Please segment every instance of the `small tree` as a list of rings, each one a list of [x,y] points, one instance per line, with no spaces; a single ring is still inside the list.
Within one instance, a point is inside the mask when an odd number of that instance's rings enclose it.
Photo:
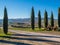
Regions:
[[[40,30],[41,27],[41,18],[40,11],[39,9],[38,16],[38,26]]]
[[[48,25],[48,15],[46,10],[45,9],[44,18],[44,25],[46,29]]]
[[[35,20],[34,12],[34,8],[32,6],[31,17],[31,26],[34,31],[34,27],[35,22],[34,18]]]
[[[3,29],[5,34],[7,34],[8,30],[8,21],[7,10],[5,6],[4,10],[4,14],[3,23]]]
[[[58,10],[58,25],[60,28],[60,7]]]
[[[51,27],[54,27],[54,21],[53,12],[51,12]]]

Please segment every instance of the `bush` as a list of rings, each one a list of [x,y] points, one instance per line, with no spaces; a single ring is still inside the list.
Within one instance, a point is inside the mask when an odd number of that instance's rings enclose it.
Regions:
[[[58,31],[60,31],[60,28],[58,28]]]
[[[52,28],[49,24],[49,26],[47,26],[47,30],[50,31],[52,30]]]
[[[56,26],[52,28],[54,29],[52,30],[57,31],[58,29],[58,27]]]

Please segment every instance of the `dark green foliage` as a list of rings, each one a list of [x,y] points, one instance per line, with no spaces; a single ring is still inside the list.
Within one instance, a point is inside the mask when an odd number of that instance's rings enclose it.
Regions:
[[[34,18],[35,20],[34,12],[34,8],[32,6],[31,17],[31,26],[34,31],[34,27],[35,22]]]
[[[38,16],[38,27],[41,28],[41,18],[40,11],[39,9]]]
[[[4,14],[3,23],[3,29],[5,34],[7,34],[8,30],[8,21],[7,10],[5,6],[4,10]]]
[[[48,25],[48,15],[46,10],[45,9],[44,18],[44,25],[46,29]]]
[[[60,28],[60,7],[58,10],[58,25]]]
[[[51,27],[54,27],[54,21],[53,12],[51,12]]]

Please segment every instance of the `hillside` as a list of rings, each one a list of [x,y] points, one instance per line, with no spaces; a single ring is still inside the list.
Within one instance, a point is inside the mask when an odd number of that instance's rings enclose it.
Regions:
[[[9,24],[20,23],[30,23],[31,22],[30,18],[26,18],[20,19],[22,18],[19,18],[15,19],[9,19],[8,23],[9,21]],[[38,18],[36,16],[35,20],[35,24],[39,23],[38,22]],[[2,24],[3,20],[1,18],[0,20],[0,26],[2,26]],[[42,26],[44,23],[44,18],[40,19],[42,20]],[[57,19],[54,19],[56,25],[57,25],[57,21],[58,23]],[[50,18],[48,18],[48,19],[50,23]]]

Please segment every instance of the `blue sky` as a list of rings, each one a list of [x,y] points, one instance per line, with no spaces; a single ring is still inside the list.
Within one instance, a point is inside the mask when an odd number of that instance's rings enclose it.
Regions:
[[[2,19],[4,14],[4,6],[6,6],[8,14],[8,16],[11,20],[12,17],[13,19],[18,18],[30,18],[32,5],[34,7],[35,15],[35,17],[39,16],[37,15],[39,10],[41,11],[41,15],[42,19],[44,16],[44,12],[46,9],[48,13],[48,17],[52,16],[51,15],[51,11],[53,11],[54,17],[55,18],[59,17],[58,16],[58,7],[60,7],[60,0],[0,0],[0,19]]]

